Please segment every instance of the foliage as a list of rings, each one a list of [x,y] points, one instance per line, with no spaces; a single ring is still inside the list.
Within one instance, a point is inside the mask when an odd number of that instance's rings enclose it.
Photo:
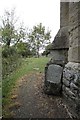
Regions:
[[[26,39],[26,33],[27,35],[26,30],[26,29],[23,24],[24,23],[21,23],[19,28],[18,29],[17,31],[16,29],[14,40],[15,38],[16,43],[14,44],[16,44]]]
[[[9,48],[6,46],[5,45],[2,49],[2,76],[3,78],[10,74],[12,72],[19,66],[20,62],[19,58],[20,60],[20,58],[17,52],[14,47],[9,47]]]
[[[18,30],[16,30],[16,26],[15,25],[17,21],[17,18],[15,16],[15,9],[14,9],[10,11],[6,10],[4,16],[2,18],[2,22],[1,31],[2,39],[3,43],[4,43],[9,47],[11,43],[12,41],[12,43],[16,43],[20,41],[20,40],[25,38],[25,29],[21,24],[20,27],[19,26]]]
[[[13,10],[10,12],[6,10],[4,16],[2,18],[2,41],[8,46],[10,46],[11,40],[14,36],[15,29],[14,28],[14,20],[15,22],[14,17],[14,10]]]
[[[25,43],[21,41],[22,42],[19,42],[16,46],[16,48],[19,55],[20,53],[20,56],[25,57],[27,57],[31,55],[30,46],[28,43]]]
[[[43,24],[41,23],[38,25],[33,27],[33,29],[29,32],[28,36],[30,45],[31,45],[31,49],[32,47],[36,52],[36,53],[39,58],[39,53],[40,49],[43,49],[47,43],[48,44],[50,41],[51,36],[50,33],[49,29],[46,33],[45,27],[41,25]]]
[[[11,56],[14,56],[16,53],[16,49],[13,47],[8,48],[7,46],[3,46],[2,49],[2,57],[7,58]]]
[[[36,52],[35,48],[33,48],[29,51],[31,51],[31,56],[34,57],[36,56]]]

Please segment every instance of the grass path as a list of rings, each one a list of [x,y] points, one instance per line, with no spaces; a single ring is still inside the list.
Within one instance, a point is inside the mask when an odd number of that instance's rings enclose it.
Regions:
[[[20,80],[23,76],[32,72],[36,72],[36,71],[44,73],[42,72],[44,72],[44,68],[46,64],[49,60],[50,59],[46,57],[42,57],[40,58],[30,58],[24,59],[22,60],[22,64],[19,68],[6,78],[2,81],[2,88],[3,92],[2,90],[3,98],[2,102],[3,104],[3,116],[7,116],[5,117],[9,116],[8,104],[9,105],[11,101],[11,93],[12,89],[16,86],[16,82]]]

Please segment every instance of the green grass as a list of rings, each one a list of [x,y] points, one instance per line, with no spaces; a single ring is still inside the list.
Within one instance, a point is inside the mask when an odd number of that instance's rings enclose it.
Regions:
[[[30,73],[31,72],[36,72],[36,71],[40,72],[44,72],[44,69],[46,64],[49,60],[49,58],[47,57],[41,57],[39,58],[30,58],[22,59],[22,63],[20,67],[19,65],[19,68],[10,75],[8,76],[4,79],[3,79],[2,83],[3,89],[2,95],[3,93],[3,105],[6,106],[10,101],[10,96],[9,98],[10,94],[11,91],[15,85],[17,81],[18,80],[23,76]]]

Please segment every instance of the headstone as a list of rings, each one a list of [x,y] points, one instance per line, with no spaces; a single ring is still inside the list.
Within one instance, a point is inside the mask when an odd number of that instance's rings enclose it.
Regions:
[[[45,72],[47,72],[45,80],[45,92],[49,94],[59,95],[61,91],[61,80],[63,69],[64,68],[59,65],[51,64],[50,66],[49,64],[47,71]]]
[[[53,83],[60,83],[62,81],[60,80],[61,78],[63,68],[61,66],[53,64],[52,64],[50,65],[49,65],[47,73],[47,81],[49,81]]]

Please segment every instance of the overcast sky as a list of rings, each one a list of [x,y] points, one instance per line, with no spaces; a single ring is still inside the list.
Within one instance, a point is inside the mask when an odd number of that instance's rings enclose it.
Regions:
[[[25,26],[31,28],[35,25],[40,23],[41,22],[46,28],[50,27],[49,28],[52,32],[51,31],[52,38],[51,42],[54,38],[54,37],[56,34],[60,26],[60,0],[1,0],[0,3],[0,16],[2,16],[4,12],[4,10],[8,9],[9,10],[13,9],[11,8],[16,8],[16,16],[19,16],[20,20],[24,22]]]

